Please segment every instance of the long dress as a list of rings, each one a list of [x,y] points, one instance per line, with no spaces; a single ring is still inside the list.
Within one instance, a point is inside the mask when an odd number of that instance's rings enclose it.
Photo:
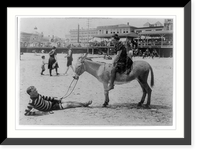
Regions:
[[[53,65],[56,61],[55,57],[56,53],[55,51],[54,53],[50,55],[48,63],[48,69],[52,69],[60,67],[58,65],[58,64],[57,62],[53,68]]]

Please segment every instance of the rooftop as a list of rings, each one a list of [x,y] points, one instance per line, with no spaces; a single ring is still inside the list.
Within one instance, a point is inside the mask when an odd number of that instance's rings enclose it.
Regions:
[[[153,26],[151,27],[138,27],[135,29],[151,29],[160,28],[164,28],[164,26]]]
[[[102,26],[98,26],[97,29],[101,29],[114,28],[129,28],[127,27],[137,28],[133,26],[131,26],[128,24],[120,24],[118,25],[112,25]]]
[[[78,27],[77,29],[71,29],[70,32],[74,32],[72,31],[77,32],[78,31]],[[88,31],[88,29],[80,28],[79,31]],[[92,31],[96,30],[96,28],[89,28],[90,31]]]

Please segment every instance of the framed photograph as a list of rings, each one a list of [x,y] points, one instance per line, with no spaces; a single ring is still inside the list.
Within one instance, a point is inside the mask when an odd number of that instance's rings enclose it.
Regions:
[[[54,8],[36,7],[29,8],[7,7],[7,103],[3,109],[7,112],[3,115],[5,119],[4,128],[4,136],[1,141],[1,145],[191,145],[191,1],[179,6],[160,6],[116,7],[70,7]]]

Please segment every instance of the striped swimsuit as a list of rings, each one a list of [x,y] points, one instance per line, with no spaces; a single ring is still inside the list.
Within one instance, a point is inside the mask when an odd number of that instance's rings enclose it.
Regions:
[[[32,108],[36,109],[40,111],[46,112],[48,111],[62,109],[61,103],[58,101],[53,99],[55,98],[46,96],[39,95],[38,96],[38,97],[30,100],[33,102],[29,103],[28,110],[30,111],[24,114],[27,115],[33,115],[36,113],[32,112],[31,113]]]

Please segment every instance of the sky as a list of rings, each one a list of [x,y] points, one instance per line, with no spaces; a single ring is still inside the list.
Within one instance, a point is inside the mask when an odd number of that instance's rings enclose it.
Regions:
[[[52,35],[64,38],[66,34],[69,34],[70,29],[77,29],[78,27],[78,23],[80,28],[87,28],[88,26],[88,18],[65,18],[61,17],[63,18],[20,18],[19,21],[19,26],[20,32],[25,32],[32,33],[34,32],[34,28],[37,27],[37,31],[40,33],[43,32],[44,36]],[[90,18],[89,21],[89,28],[95,28],[98,26],[114,25],[121,24],[126,24],[129,22],[129,26],[142,27],[147,21],[151,24],[153,24],[159,21],[163,24],[165,19],[161,18]]]

